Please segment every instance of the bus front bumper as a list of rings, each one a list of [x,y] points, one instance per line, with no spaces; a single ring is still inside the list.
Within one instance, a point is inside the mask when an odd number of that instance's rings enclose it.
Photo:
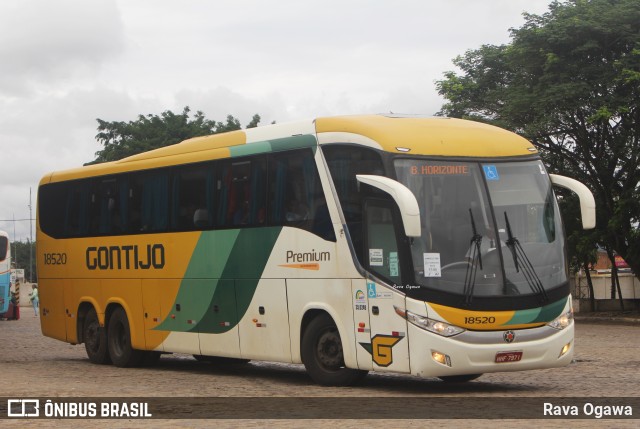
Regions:
[[[574,322],[561,331],[547,326],[537,328],[507,331],[467,331],[454,337],[442,337],[409,324],[408,333],[411,345],[410,358],[411,374],[422,377],[445,376],[540,369],[566,366],[572,361],[574,345]]]

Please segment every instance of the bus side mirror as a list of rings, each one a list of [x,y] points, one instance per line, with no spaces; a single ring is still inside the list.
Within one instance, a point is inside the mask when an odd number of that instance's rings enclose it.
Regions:
[[[407,237],[421,237],[420,211],[418,203],[414,194],[404,185],[392,179],[383,176],[371,175],[355,175],[358,182],[372,186],[390,195],[394,200],[399,208],[404,226],[404,230]]]
[[[590,190],[585,185],[578,181],[564,176],[553,174],[549,174],[552,184],[571,190],[578,195],[580,202],[581,215],[583,227],[583,229],[593,229],[596,225],[595,202],[594,198]]]

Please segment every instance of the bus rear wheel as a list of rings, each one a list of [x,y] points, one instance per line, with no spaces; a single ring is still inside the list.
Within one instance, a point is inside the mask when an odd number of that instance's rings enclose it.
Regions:
[[[108,342],[109,355],[114,365],[120,367],[130,367],[140,365],[144,356],[144,351],[133,349],[131,345],[130,333],[130,329],[126,312],[119,306],[112,314],[109,320],[107,336]]]
[[[331,317],[325,313],[312,320],[304,331],[301,346],[301,357],[309,376],[318,384],[329,386],[341,386],[352,385],[366,376],[367,371],[345,368],[342,343],[337,327]]]
[[[94,308],[91,308],[85,316],[83,326],[83,339],[87,355],[91,362],[98,364],[111,364],[108,348],[106,330],[100,326],[97,314]]]

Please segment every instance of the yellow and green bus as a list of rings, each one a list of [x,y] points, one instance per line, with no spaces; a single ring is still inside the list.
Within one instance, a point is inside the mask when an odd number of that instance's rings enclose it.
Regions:
[[[259,360],[304,364],[312,380],[325,385],[353,384],[370,371],[387,371],[454,381],[472,380],[482,373],[560,367],[572,360],[574,331],[563,229],[552,184],[569,188],[580,195],[584,228],[595,226],[594,199],[586,187],[570,178],[548,174],[533,144],[516,134],[488,125],[456,119],[365,115],[320,118],[310,121],[273,125],[196,138],[113,162],[46,174],[39,184],[37,240],[42,334],[74,344],[84,343],[91,362],[127,367],[153,363],[163,353],[184,353],[217,363]]]

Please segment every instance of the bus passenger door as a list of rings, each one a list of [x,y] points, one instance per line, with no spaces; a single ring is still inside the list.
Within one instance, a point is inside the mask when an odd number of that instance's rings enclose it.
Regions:
[[[289,334],[289,324],[287,304],[286,284],[284,279],[262,279],[258,280],[236,280],[236,291],[238,299],[238,314],[241,319],[239,323],[240,346],[242,358],[286,362],[291,362],[291,350]]]
[[[373,369],[383,371],[410,372],[406,319],[396,314],[396,307],[403,311],[405,307],[404,295],[372,279],[367,279],[366,284],[371,330],[371,342],[369,348],[373,362]],[[365,223],[364,250],[363,256],[366,269],[387,284],[402,289],[402,276],[401,251],[398,238],[402,227],[397,211],[391,201],[374,199],[365,202],[364,219]]]
[[[377,371],[410,372],[409,349],[406,320],[397,314],[394,307],[404,310],[405,306],[404,296],[392,291],[378,283],[368,279],[366,286],[368,296],[371,331],[370,351],[373,362],[373,369]]]
[[[373,370],[373,362],[370,348],[371,340],[371,331],[369,309],[369,304],[367,294],[366,279],[354,279],[352,282],[352,295],[353,303],[354,324],[356,343],[356,355],[359,369],[366,370]]]

